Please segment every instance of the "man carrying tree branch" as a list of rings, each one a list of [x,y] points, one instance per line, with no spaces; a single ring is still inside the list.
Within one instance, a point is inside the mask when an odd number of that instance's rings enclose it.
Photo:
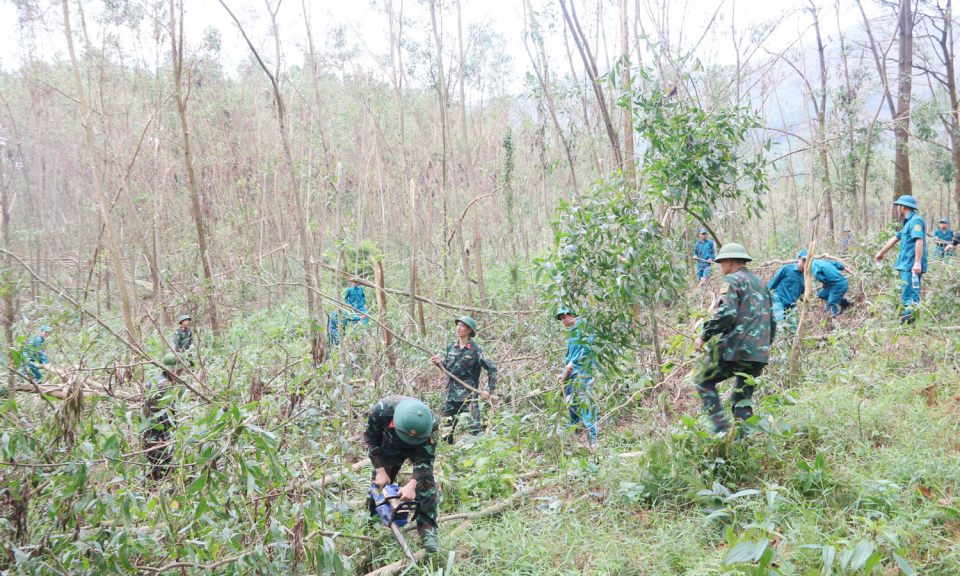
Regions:
[[[464,316],[455,320],[457,338],[448,345],[443,356],[438,355],[431,358],[432,363],[443,368],[448,374],[446,386],[446,399],[442,413],[447,443],[453,444],[454,432],[459,416],[464,410],[468,411],[470,432],[477,436],[483,431],[479,399],[488,400],[496,388],[497,382],[497,367],[485,357],[483,348],[471,338],[476,335],[476,322],[471,316]],[[475,390],[480,388],[479,382],[481,370],[487,370],[487,390],[482,391],[478,397],[477,393],[461,385],[456,379],[463,381]]]
[[[713,316],[704,324],[701,335],[693,345],[698,352],[715,336],[719,337],[712,353],[717,355],[717,365],[697,372],[695,382],[705,410],[710,416],[716,434],[725,434],[730,428],[730,424],[722,408],[716,385],[736,375],[736,387],[730,396],[734,417],[739,420],[746,420],[753,416],[751,401],[754,386],[746,378],[759,376],[769,360],[771,344],[776,333],[776,323],[772,310],[772,298],[770,292],[760,279],[746,269],[746,263],[752,260],[741,244],[726,243],[715,258],[725,276],[721,284],[719,306]]]

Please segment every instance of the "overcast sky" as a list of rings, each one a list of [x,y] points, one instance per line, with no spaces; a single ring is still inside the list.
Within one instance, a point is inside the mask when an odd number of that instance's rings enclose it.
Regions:
[[[784,49],[804,34],[804,44],[809,47],[814,42],[810,16],[799,8],[808,5],[806,0],[668,0],[672,41],[676,42],[682,33],[683,45],[688,49],[702,36],[712,17],[717,13],[710,32],[705,35],[697,56],[711,63],[729,64],[736,60],[730,33],[732,22],[738,35],[757,25],[788,15],[764,47],[774,52]],[[377,69],[371,55],[389,54],[387,19],[384,13],[385,0],[306,0],[317,50],[325,50],[332,30],[341,25],[348,44],[361,50],[357,65]],[[464,28],[476,23],[486,23],[505,37],[505,51],[514,59],[512,79],[507,86],[512,91],[520,90],[522,76],[531,67],[522,43],[523,21],[522,0],[463,0]],[[199,46],[207,28],[219,29],[222,40],[222,62],[227,72],[234,71],[239,63],[248,57],[249,51],[229,16],[217,0],[186,0],[185,28],[188,45]],[[283,0],[278,17],[286,66],[299,64],[306,41],[302,0]],[[9,71],[20,66],[26,53],[14,3],[10,0],[0,0],[0,37],[5,39],[0,50],[0,67]],[[35,54],[43,59],[66,58],[62,29],[62,13],[59,0],[39,0],[47,27],[36,39]],[[272,60],[274,52],[265,5],[262,0],[227,0],[228,4],[244,23],[256,43],[264,48],[262,55]],[[838,26],[847,29],[860,25],[861,17],[855,0],[840,0],[838,16],[836,2],[820,0],[824,43],[836,43]],[[416,21],[406,31],[412,39],[418,36],[417,22],[429,25],[429,10],[425,0],[394,0],[394,9]],[[88,25],[95,42],[103,37],[104,30],[95,24],[97,14],[102,12],[103,0],[82,0]],[[600,0],[610,21],[605,33],[611,43],[615,40],[619,1]],[[582,22],[594,22],[597,0],[575,0]],[[132,52],[153,42],[145,25],[139,42],[129,34],[124,37]],[[565,59],[566,55],[559,33],[548,43],[548,51],[553,59]],[[443,25],[454,33],[456,24],[452,0],[447,0],[448,11]],[[870,0],[863,0],[869,16],[881,16],[885,12]],[[70,0],[75,32],[78,28],[76,0]],[[543,0],[532,0],[535,10],[546,4]],[[649,16],[644,12],[641,17],[649,23]],[[124,0],[136,5],[139,0]]]

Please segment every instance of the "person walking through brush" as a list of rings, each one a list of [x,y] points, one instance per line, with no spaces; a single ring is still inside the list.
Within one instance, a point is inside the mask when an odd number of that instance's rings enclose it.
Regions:
[[[805,285],[804,276],[797,263],[782,265],[773,278],[768,282],[767,287],[772,293],[772,308],[775,320],[779,324],[786,322],[787,328],[792,332],[796,327],[796,303],[804,291]]]
[[[184,314],[179,318],[178,325],[173,338],[173,345],[176,352],[183,359],[185,359],[192,369],[195,366],[192,358],[187,356],[189,352],[193,349],[193,333],[190,326],[192,318],[187,314]]]
[[[747,405],[753,396],[753,387],[742,374],[756,378],[769,362],[771,344],[776,333],[776,323],[772,310],[772,298],[769,290],[746,266],[752,259],[741,244],[728,243],[721,248],[716,258],[725,276],[721,284],[718,309],[703,326],[701,334],[693,346],[698,353],[714,337],[719,338],[712,352],[717,355],[715,367],[711,362],[711,369],[698,371],[695,382],[705,410],[711,418],[715,434],[725,434],[730,428],[730,424],[722,408],[716,385],[736,375],[736,386],[731,395],[731,405],[735,420],[748,420],[753,414],[752,406]]]
[[[460,414],[465,410],[469,412],[468,423],[470,432],[478,436],[483,430],[479,399],[488,400],[497,387],[497,368],[492,362],[485,358],[483,348],[472,339],[476,332],[476,322],[471,316],[464,316],[455,320],[457,338],[448,345],[442,357],[438,355],[431,358],[432,363],[443,368],[448,374],[446,385],[446,398],[442,414],[447,442],[453,445],[455,428]],[[479,382],[481,369],[487,371],[487,390],[482,390],[478,396],[476,392],[465,387],[454,379],[457,378],[476,390],[480,390]]]
[[[900,242],[899,252],[894,267],[900,274],[902,288],[901,293],[902,309],[900,319],[901,323],[913,323],[916,318],[914,311],[920,300],[922,276],[927,271],[927,248],[925,238],[926,229],[924,219],[919,215],[916,201],[912,195],[903,195],[894,202],[903,221],[903,225],[900,231],[884,245],[874,258],[875,262],[881,262],[885,255],[896,243]]]
[[[399,489],[400,502],[416,499],[420,504],[416,520],[421,543],[428,553],[435,553],[440,548],[437,527],[437,492],[433,468],[439,433],[438,422],[431,410],[419,400],[401,395],[393,395],[378,401],[370,411],[364,433],[369,458],[374,468],[372,480],[379,488],[393,483],[406,459],[412,463],[412,473],[410,481]],[[368,507],[372,518],[379,518],[372,498],[368,496]]]
[[[147,428],[143,431],[142,438],[148,461],[151,465],[150,478],[156,481],[167,475],[173,455],[173,447],[167,444],[171,439],[175,426],[174,396],[169,393],[174,391],[171,375],[179,376],[186,369],[173,353],[167,353],[162,360],[163,369],[153,383],[149,384],[144,394],[143,415],[148,421]]]
[[[846,267],[840,262],[821,259],[815,259],[810,263],[811,273],[815,280],[822,283],[823,287],[818,293],[818,298],[826,302],[826,312],[832,317],[837,317],[851,305],[850,301],[844,298],[849,286],[848,281],[840,272]],[[798,268],[802,273],[805,269],[808,256],[806,248],[797,255]]]
[[[711,274],[712,266],[715,255],[715,245],[712,239],[707,239],[708,230],[702,227],[699,234],[699,239],[695,245],[693,254],[696,258],[696,269],[697,281],[700,282]]]
[[[557,382],[564,385],[564,395],[569,414],[571,428],[581,423],[587,431],[590,445],[594,447],[597,443],[598,429],[595,423],[596,413],[591,393],[593,358],[592,344],[593,336],[585,332],[582,322],[569,308],[559,308],[555,316],[568,331],[567,350],[564,360],[565,364],[564,369],[557,377]]]
[[[934,232],[935,240],[935,256],[941,259],[944,259],[952,254],[954,249],[953,244],[953,240],[954,234],[953,230],[948,227],[948,220],[944,218],[939,221],[939,228]]]
[[[38,335],[30,341],[24,349],[23,360],[24,367],[36,384],[40,384],[42,380],[41,366],[46,369],[49,365],[49,359],[43,351],[44,344],[46,339],[53,330],[53,328],[47,325],[42,325]]]
[[[345,303],[351,307],[354,314],[349,315],[348,320],[354,322],[358,321],[362,318],[364,324],[369,324],[369,318],[366,314],[368,310],[364,291],[357,279],[351,279],[350,286],[346,291],[344,298]]]
[[[849,227],[845,227],[841,239],[841,255],[847,255],[849,251],[853,244],[853,236],[851,231]]]

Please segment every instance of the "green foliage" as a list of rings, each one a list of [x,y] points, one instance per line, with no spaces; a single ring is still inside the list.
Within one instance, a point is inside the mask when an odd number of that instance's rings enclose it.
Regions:
[[[761,150],[751,151],[750,139],[752,132],[762,127],[758,113],[747,108],[735,108],[728,110],[707,110],[691,101],[667,95],[664,91],[655,89],[635,94],[633,98],[636,129],[648,145],[644,154],[643,171],[644,192],[649,196],[661,200],[670,206],[678,206],[702,222],[709,222],[718,206],[737,200],[747,217],[758,216],[763,207],[761,197],[768,188],[766,173],[767,162]],[[640,75],[649,80],[653,75],[641,68]],[[769,151],[769,139],[763,146]]]
[[[588,192],[570,203],[561,203],[553,226],[556,242],[555,252],[550,258],[538,261],[541,274],[547,278],[546,290],[555,304],[569,306],[586,318],[595,340],[596,361],[608,370],[616,371],[616,361],[621,352],[644,340],[634,306],[638,304],[649,305],[671,299],[677,295],[685,280],[683,268],[674,265],[674,243],[663,235],[648,205],[638,204],[622,180],[600,180],[592,184]]]

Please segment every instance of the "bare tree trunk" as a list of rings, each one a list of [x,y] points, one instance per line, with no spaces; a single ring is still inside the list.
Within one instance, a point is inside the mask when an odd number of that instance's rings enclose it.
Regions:
[[[561,9],[569,25],[575,42],[577,46],[594,89],[613,154],[615,164],[617,168],[621,168],[623,164],[623,159],[620,148],[619,141],[612,123],[602,88],[599,82],[599,73],[596,66],[595,59],[591,51],[588,40],[580,27],[575,8],[571,2],[569,12],[567,8],[566,0],[560,0]]]
[[[208,248],[208,235],[203,218],[193,162],[188,124],[186,114],[186,102],[182,90],[183,36],[183,4],[181,0],[179,8],[179,29],[176,15],[175,0],[170,0],[170,23],[171,53],[173,68],[174,92],[183,138],[185,168],[187,176],[187,183],[191,198],[191,207],[198,238],[198,245],[204,278],[204,292],[213,331],[217,338],[223,337],[217,309],[216,292]]]
[[[281,56],[279,34],[276,19],[276,10],[272,10],[267,2],[268,12],[271,18],[271,28],[274,36],[277,61],[275,73],[271,73],[250,40],[240,22],[224,2],[220,0],[221,5],[225,8],[238,27],[253,54],[270,81],[274,95],[284,156],[288,167],[299,230],[299,238],[305,277],[308,313],[312,326],[316,317],[316,311],[314,294],[315,286],[312,262],[312,241],[309,225],[301,196],[297,167],[293,160],[286,120],[285,105],[279,85],[279,77]],[[280,5],[278,1],[277,11]]]
[[[92,113],[84,91],[79,67],[73,43],[69,17],[68,0],[62,0],[65,31],[81,113],[82,123],[85,130],[85,142],[91,176],[101,216],[106,233],[114,270],[116,274],[125,326],[129,338],[136,339],[136,333],[132,318],[128,291],[122,265],[122,259],[119,244],[115,235],[109,212],[99,168],[92,124]]]
[[[4,339],[6,346],[7,380],[8,400],[13,401],[15,397],[15,379],[13,369],[13,331],[14,315],[13,266],[14,262],[11,256],[7,256],[5,269],[0,274],[0,289],[3,293],[4,311],[3,319]],[[4,158],[3,147],[0,143],[0,226],[5,250],[11,253],[13,249],[10,232],[10,203],[8,180],[4,175],[3,170]],[[80,264],[78,257],[78,269]]]
[[[416,223],[416,186],[412,179],[409,184],[410,231],[409,238],[410,243],[409,250],[410,250],[409,261],[410,274],[409,281],[409,292],[410,296],[408,313],[412,328],[416,330],[416,312],[417,276],[416,248],[417,244]]]
[[[632,97],[631,78],[629,60],[630,60],[629,25],[627,5],[628,0],[620,0],[621,34],[621,51],[622,87],[629,92],[626,101],[626,105],[623,110],[624,122],[624,146],[625,162],[624,177],[628,181],[630,189],[634,189],[636,184],[636,169],[634,153],[634,129],[632,115]]]
[[[393,335],[387,326],[387,304],[385,288],[384,270],[382,260],[376,260],[371,257],[371,261],[373,265],[374,279],[377,289],[375,293],[376,297],[378,314],[381,320],[382,339],[387,355],[389,363],[391,367],[396,367],[396,355],[393,349]]]
[[[442,189],[441,193],[443,218],[444,238],[448,238],[448,208],[453,208],[455,213],[456,202],[450,197],[448,207],[448,186],[449,182],[448,163],[449,130],[447,112],[448,96],[442,57],[442,45],[436,18],[436,0],[430,0],[430,10],[432,29],[437,51],[437,81],[438,101],[440,108],[442,151],[441,165],[442,169]],[[446,271],[447,255],[449,251],[448,246],[444,246],[444,268]],[[465,268],[464,263],[461,256],[460,261],[461,270]],[[472,303],[472,292],[468,298]]]
[[[908,147],[909,143],[910,103],[912,88],[913,24],[911,0],[901,0],[901,6],[898,21],[898,32],[899,36],[898,45],[899,59],[898,70],[898,106],[895,124],[895,166],[893,200],[905,195],[912,194]],[[891,216],[893,221],[898,220],[896,206],[892,206]]]
[[[821,85],[819,106],[816,107],[818,125],[817,144],[820,154],[821,169],[823,170],[823,181],[824,189],[822,193],[823,204],[822,209],[825,215],[828,238],[834,238],[834,217],[831,184],[826,144],[825,124],[827,92],[827,70],[824,53],[824,48],[821,37],[817,7],[810,1],[810,12],[813,18],[816,35],[820,67],[820,77]]]
[[[524,45],[533,65],[540,87],[544,94],[551,117],[554,130],[564,149],[570,171],[573,188],[575,194],[580,192],[571,150],[569,143],[563,133],[556,110],[549,83],[549,74],[546,55],[542,36],[539,31],[532,8],[529,0],[524,0],[524,7],[531,30],[529,34],[537,44],[537,52],[540,62],[534,56],[526,42],[527,33],[524,37]],[[564,200],[568,200],[569,196],[565,188]]]
[[[813,289],[814,281],[812,275],[812,267],[809,262],[812,262],[812,255],[815,254],[816,241],[815,239],[810,242],[807,253],[811,255],[804,270],[804,277],[805,287],[803,300],[800,305],[800,310],[797,328],[792,345],[790,357],[788,382],[792,385],[796,385],[799,379],[799,370],[800,354],[802,346],[802,337],[811,301],[813,297]]]

